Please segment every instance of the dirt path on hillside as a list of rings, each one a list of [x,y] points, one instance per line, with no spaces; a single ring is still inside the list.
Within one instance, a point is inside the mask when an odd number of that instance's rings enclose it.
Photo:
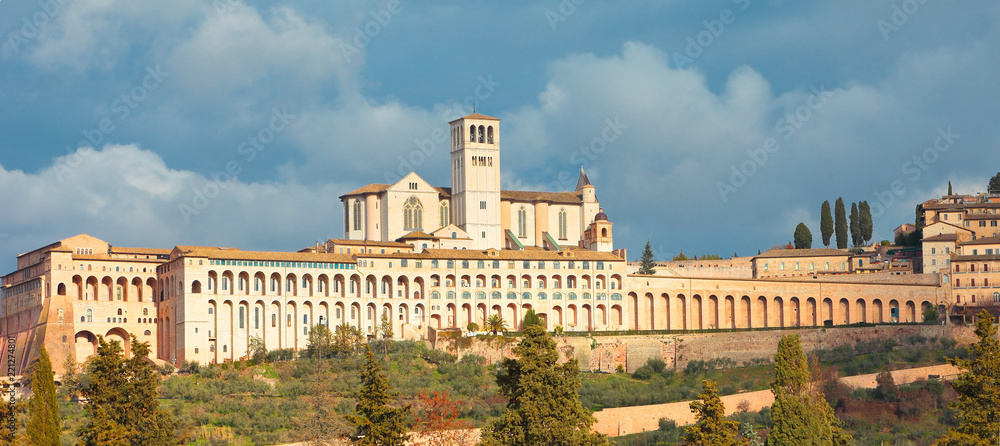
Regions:
[[[658,430],[659,418],[673,419],[679,426],[695,423],[696,419],[689,406],[690,401],[671,403],[606,409],[593,413],[597,420],[592,429],[613,437],[648,431]],[[955,367],[948,364],[892,371],[892,375],[898,386],[926,379],[932,375],[945,380],[953,380],[960,371]],[[741,402],[746,401],[749,406],[749,411],[756,412],[771,405],[775,399],[769,389],[723,396],[721,399],[730,415]],[[875,388],[877,373],[840,378],[839,381],[850,387]]]

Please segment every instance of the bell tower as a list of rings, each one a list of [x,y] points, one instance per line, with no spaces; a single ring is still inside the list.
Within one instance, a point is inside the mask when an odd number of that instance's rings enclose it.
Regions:
[[[450,122],[451,134],[452,222],[465,231],[472,240],[474,249],[502,249],[503,241],[500,219],[500,182],[499,119],[474,113]]]

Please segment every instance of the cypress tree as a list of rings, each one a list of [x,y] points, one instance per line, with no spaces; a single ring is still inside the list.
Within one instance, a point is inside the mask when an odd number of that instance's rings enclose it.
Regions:
[[[996,175],[989,180],[987,189],[989,194],[1000,194],[1000,171]]]
[[[742,446],[750,444],[747,439],[739,434],[739,423],[725,419],[725,408],[718,394],[716,382],[709,380],[702,380],[703,392],[699,394],[698,399],[690,403],[691,411],[696,414],[697,421],[695,425],[688,427],[685,431],[685,441],[691,445],[720,446]]]
[[[645,275],[652,275],[656,272],[655,268],[654,257],[649,241],[647,239],[640,262],[640,267],[637,273]]]
[[[793,237],[795,249],[811,249],[812,238],[811,233],[808,228],[804,223],[799,223],[796,227]]]
[[[858,208],[856,203],[852,203],[850,218],[850,232],[852,244],[855,247],[860,246],[862,242],[860,220]]]
[[[803,352],[798,335],[790,335],[782,337],[775,355],[775,380],[771,385],[775,400],[771,409],[771,415],[774,425],[767,438],[766,445],[771,446],[796,444],[807,445],[834,445],[838,446],[851,444],[853,440],[841,429],[840,424],[816,383],[812,383],[808,362]]]
[[[821,209],[821,233],[823,245],[829,249],[832,234],[833,236],[834,226],[830,205],[828,200],[823,202]]]
[[[59,411],[54,380],[54,374],[49,356],[44,345],[40,349],[40,356],[32,377],[32,396],[28,403],[28,419],[26,432],[33,445],[40,446],[60,445],[61,426],[62,422]]]
[[[871,240],[873,233],[873,221],[870,208],[866,200],[859,203],[859,221],[861,232],[861,236],[863,243],[867,244]]]
[[[948,182],[948,190],[947,195],[949,196],[953,195],[952,186],[950,179]]]
[[[837,249],[845,249],[848,245],[848,230],[845,207],[842,198],[838,198],[835,203],[835,230]]]
[[[410,405],[400,408],[394,408],[388,405],[392,398],[396,396],[381,369],[381,365],[372,352],[370,347],[366,345],[366,361],[361,372],[361,389],[358,393],[355,411],[356,415],[347,415],[347,419],[356,429],[357,444],[364,446],[403,446],[408,439],[406,425],[410,410]]]
[[[503,414],[483,429],[481,442],[482,446],[547,445],[609,445],[607,437],[589,430],[595,419],[583,406],[579,399],[578,390],[581,385],[577,361],[573,358],[560,366],[555,342],[541,326],[532,325],[525,328],[523,340],[512,350],[518,359],[504,359],[498,368],[496,380],[501,394],[509,401]]]
[[[125,360],[120,342],[116,340],[108,342],[100,335],[97,355],[91,360],[89,370],[90,384],[81,392],[89,401],[87,406],[90,422],[80,430],[81,442],[86,445],[178,445],[181,441],[175,434],[177,424],[168,413],[159,408],[158,391],[160,379],[148,357],[150,351],[148,342],[140,343],[131,335],[131,358]]]
[[[969,354],[969,359],[948,358],[949,363],[960,368],[962,372],[952,385],[959,396],[957,401],[950,406],[956,413],[959,423],[958,427],[949,429],[948,434],[937,441],[934,445],[947,446],[980,446],[996,445],[1000,439],[1000,343],[997,339],[997,330],[993,323],[994,317],[984,309],[977,314],[975,334],[979,337],[979,341],[966,347]]]

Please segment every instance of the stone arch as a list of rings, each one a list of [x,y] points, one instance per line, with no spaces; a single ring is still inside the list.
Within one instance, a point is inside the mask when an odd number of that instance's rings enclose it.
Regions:
[[[603,327],[607,327],[607,313],[606,308],[602,303],[596,306],[597,313],[596,311],[596,319],[598,326]]]
[[[251,293],[252,285],[250,279],[249,272],[243,271],[238,273],[237,278],[236,291],[241,295],[250,295]]]
[[[738,328],[754,328],[752,314],[752,302],[750,296],[745,295],[740,298],[740,308],[738,312]]]
[[[151,301],[155,302],[156,301],[155,297],[157,288],[157,281],[153,278],[148,278],[145,283],[145,287],[143,292],[140,298],[148,295]]]
[[[867,305],[866,301],[862,298],[858,298],[855,303],[855,322],[866,323],[868,322],[867,311]]]
[[[650,330],[657,330],[656,318],[657,314],[655,307],[655,299],[652,293],[648,292],[644,296],[643,302],[646,307],[649,319],[648,322]],[[638,321],[639,315],[639,305],[635,305],[636,318]],[[637,322],[635,329],[638,329],[639,327]],[[635,293],[630,293],[631,295]]]
[[[461,321],[457,327],[464,329],[474,320],[472,305],[468,303],[464,303],[461,308]]]
[[[611,320],[613,325],[617,328],[621,329],[623,320],[622,313],[622,309],[620,305],[611,305]]]
[[[780,296],[776,296],[773,300],[771,311],[771,317],[769,317],[769,320],[774,327],[785,327],[784,300]]]
[[[73,290],[76,294],[76,300],[84,300],[84,282],[82,277],[78,275],[74,275],[72,279],[73,286]]]
[[[371,302],[366,305],[365,310],[365,333],[370,335],[375,334],[376,328],[378,323],[378,319],[379,315],[378,308],[375,303]]]
[[[802,325],[802,318],[801,311],[802,313],[801,303],[798,297],[794,296],[789,299],[789,306],[790,314],[789,323],[794,327],[798,327]]]
[[[883,306],[881,299],[874,299],[872,302],[872,323],[884,323],[886,319]]]
[[[105,336],[104,336],[107,342],[116,341],[120,342],[126,358],[130,358],[131,354],[130,335],[126,330],[120,327],[114,327],[107,332]]]
[[[400,326],[410,324],[410,318],[409,305],[406,303],[400,303],[397,309],[398,315],[397,319]],[[401,329],[399,334],[402,338],[403,334]]]
[[[724,303],[723,328],[736,329],[735,297],[731,295],[727,295],[724,300],[725,304]]]
[[[377,293],[379,297],[387,298],[391,298],[395,297],[393,293],[394,291],[394,282],[392,278],[388,275],[384,275],[380,280],[380,287]]]
[[[421,303],[419,303],[414,306],[414,316],[415,322],[417,322],[420,327],[424,326],[426,314],[426,310],[424,305]]]
[[[102,298],[97,299],[99,300],[114,301],[114,295],[113,291],[114,283],[111,277],[105,276],[101,281],[101,286],[99,290],[100,295]]]
[[[506,306],[504,314],[504,319],[509,321],[509,326],[515,328],[519,327],[520,323],[517,304],[511,303]]]
[[[766,296],[758,296],[756,303],[756,310],[754,316],[754,327],[770,327],[768,319],[768,304]]]
[[[899,304],[897,300],[894,299],[889,302],[890,316],[890,322],[896,323],[900,322],[901,318],[900,312],[900,308]]]
[[[819,326],[819,310],[816,299],[812,297],[808,297],[806,301],[806,325],[811,326]]]
[[[914,301],[908,299],[905,303],[905,313],[904,318],[906,319],[902,322],[908,322],[910,323],[917,322],[916,307]]]
[[[683,294],[678,294],[676,297],[677,317],[680,319],[676,321],[675,320],[677,328],[683,330],[688,330],[690,329],[688,321],[688,310],[687,312],[688,302],[686,296]]]
[[[98,346],[98,338],[91,331],[83,330],[76,333],[74,337],[75,347],[76,361],[82,362],[90,356],[96,355]]]
[[[830,320],[832,324],[835,320],[834,313],[834,304],[832,299],[828,297],[823,299],[823,302],[821,312],[821,318],[824,325]]]
[[[632,328],[637,330],[640,329],[639,312],[639,298],[635,292],[628,293],[629,301],[632,305],[633,312],[630,316],[630,323],[632,324]]]
[[[704,328],[704,310],[702,297],[698,294],[694,294],[692,297],[691,311],[692,315],[692,328],[696,330],[700,330]]]
[[[671,321],[671,309],[669,295],[666,293],[661,293],[660,306],[663,310],[660,314],[659,319],[663,321],[661,325],[663,328],[668,330],[675,329],[676,325]]]
[[[720,328],[719,313],[719,297],[713,294],[709,296],[708,301],[708,316],[707,320],[708,328],[712,329],[716,329]]]
[[[487,319],[489,315],[489,311],[485,303],[479,303],[476,308],[477,308],[477,316],[478,314],[477,323],[481,329],[485,329]]]

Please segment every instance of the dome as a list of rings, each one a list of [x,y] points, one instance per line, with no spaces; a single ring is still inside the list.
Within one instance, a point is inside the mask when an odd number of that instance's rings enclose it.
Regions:
[[[594,221],[608,221],[608,216],[603,212],[603,208],[594,217]]]

